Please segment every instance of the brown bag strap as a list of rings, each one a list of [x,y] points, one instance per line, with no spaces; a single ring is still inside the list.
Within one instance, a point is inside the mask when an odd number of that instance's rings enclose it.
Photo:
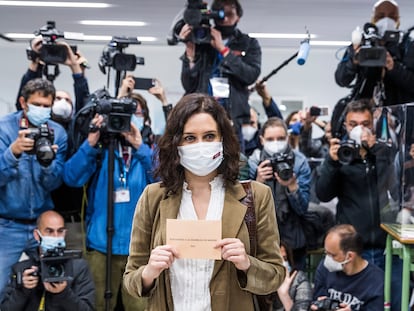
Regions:
[[[257,233],[256,218],[254,201],[252,189],[250,180],[245,181],[240,181],[247,195],[241,202],[243,204],[247,207],[246,213],[244,218],[248,229],[250,242],[250,254],[254,256],[256,255],[257,243]]]

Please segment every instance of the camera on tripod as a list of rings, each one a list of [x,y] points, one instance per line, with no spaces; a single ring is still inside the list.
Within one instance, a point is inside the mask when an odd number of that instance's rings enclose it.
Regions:
[[[364,26],[364,30],[362,34],[361,41],[361,47],[358,53],[357,57],[360,66],[371,67],[384,67],[386,62],[386,57],[387,51],[383,44],[390,42],[399,42],[399,31],[386,31],[382,37],[378,34],[378,29],[376,25],[371,23],[366,23]]]
[[[210,44],[211,41],[210,26],[211,28],[210,19],[216,19],[220,20],[224,19],[225,15],[224,10],[218,10],[216,11],[207,9],[207,4],[201,0],[188,0],[186,7],[183,14],[183,18],[178,21],[174,26],[173,31],[173,37],[168,40],[168,44],[172,45],[177,44],[179,40],[178,37],[181,30],[185,23],[192,26],[192,31],[190,40],[196,44]]]
[[[31,274],[36,276],[39,275],[42,282],[60,282],[74,279],[73,278],[73,263],[72,259],[81,258],[82,252],[81,250],[65,250],[64,248],[56,247],[55,249],[49,250],[41,256],[40,261],[40,265],[39,270]]]
[[[274,172],[277,173],[280,178],[285,181],[289,180],[293,176],[293,172],[295,156],[293,152],[291,151],[290,151],[286,153],[277,153],[270,159],[270,163]]]
[[[63,63],[66,61],[68,53],[66,46],[57,44],[56,40],[60,38],[68,39],[81,40],[82,33],[77,37],[73,32],[69,37],[66,32],[62,32],[56,29],[56,23],[53,21],[47,21],[47,24],[41,27],[39,30],[35,31],[35,36],[42,36],[42,46],[40,50],[40,54],[37,53],[30,48],[26,49],[27,56],[29,60],[33,60],[39,57],[44,63],[49,64],[56,64]],[[77,45],[70,45],[70,47],[75,54],[77,50]]]
[[[103,115],[104,123],[100,130],[103,132],[112,133],[116,133],[129,132],[130,128],[131,116],[135,113],[137,106],[136,101],[130,98],[122,98],[120,99],[112,98],[106,90],[99,90],[91,95],[89,104],[91,109],[90,110],[91,118],[97,113]]]
[[[39,164],[45,167],[49,166],[55,158],[55,152],[52,147],[54,140],[54,133],[53,129],[49,129],[48,125],[45,123],[40,125],[40,127],[36,128],[27,128],[30,132],[25,136],[34,140],[34,146],[32,150],[25,152],[28,154],[35,154]]]
[[[341,164],[348,165],[353,162],[353,161],[359,157],[360,146],[356,141],[351,139],[347,139],[340,142],[340,146],[337,152],[338,158],[338,159]]]
[[[319,308],[316,310],[321,311],[332,311],[337,310],[340,308],[340,304],[341,302],[339,300],[335,299],[326,298],[326,299],[314,301],[310,304],[317,306]]]
[[[142,43],[135,37],[120,37],[114,36],[108,44],[103,51],[100,59],[98,64],[100,69],[103,74],[107,74],[106,73],[105,67],[111,67],[118,71],[134,71],[137,64],[144,65],[145,61],[143,57],[138,57],[133,54],[127,54],[122,51],[131,44],[137,45]]]

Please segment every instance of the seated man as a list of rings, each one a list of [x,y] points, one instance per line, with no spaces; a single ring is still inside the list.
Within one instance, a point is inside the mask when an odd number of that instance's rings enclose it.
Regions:
[[[41,281],[40,258],[46,254],[65,247],[65,236],[66,230],[64,226],[64,221],[62,216],[56,212],[51,210],[42,213],[37,220],[37,228],[34,230],[33,235],[40,245],[39,250],[39,256],[16,263],[12,268],[12,276],[11,281],[6,290],[5,297],[1,303],[0,309],[4,311],[49,310],[47,311],[60,310],[70,310],[85,311],[94,310],[95,298],[95,289],[89,269],[86,260],[79,258],[68,259],[72,261],[73,274],[73,278],[57,282],[49,282]]]
[[[313,299],[316,301],[311,305],[311,310],[330,310],[333,304],[339,304],[340,310],[346,310],[375,311],[384,309],[384,273],[380,268],[364,259],[361,256],[363,245],[362,237],[358,234],[353,226],[348,224],[342,224],[332,227],[327,233],[324,244],[326,255],[324,261],[320,263],[316,271],[314,283],[314,292]],[[331,305],[327,309],[326,305]]]

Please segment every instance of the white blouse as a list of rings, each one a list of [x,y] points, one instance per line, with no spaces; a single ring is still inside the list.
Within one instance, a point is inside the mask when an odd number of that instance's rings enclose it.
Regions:
[[[210,259],[176,259],[169,270],[170,274],[172,294],[174,305],[174,310],[179,311],[211,311],[211,303],[209,286],[214,266],[214,260]],[[222,216],[225,192],[223,179],[220,175],[210,182],[211,190],[210,200],[206,217],[206,220],[220,220]],[[192,200],[192,193],[188,188],[188,184],[184,181],[183,194],[177,219],[198,220]]]

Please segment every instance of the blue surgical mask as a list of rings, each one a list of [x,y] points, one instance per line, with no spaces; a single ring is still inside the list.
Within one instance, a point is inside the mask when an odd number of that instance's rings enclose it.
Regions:
[[[26,113],[27,118],[29,119],[30,123],[38,127],[39,126],[44,123],[45,123],[50,119],[51,115],[51,108],[49,107],[44,107],[36,106],[32,104],[28,103],[28,110]]]
[[[303,124],[299,121],[298,121],[294,123],[289,125],[288,128],[288,133],[294,135],[300,135]]]
[[[144,125],[144,117],[140,116],[137,116],[133,114],[131,117],[131,121],[133,125],[134,124],[140,131],[143,129]]]
[[[41,239],[40,244],[41,249],[43,254],[49,251],[53,250],[57,248],[65,248],[66,246],[64,236],[57,236],[59,237],[51,236],[42,236],[39,230],[36,231],[39,235]]]

